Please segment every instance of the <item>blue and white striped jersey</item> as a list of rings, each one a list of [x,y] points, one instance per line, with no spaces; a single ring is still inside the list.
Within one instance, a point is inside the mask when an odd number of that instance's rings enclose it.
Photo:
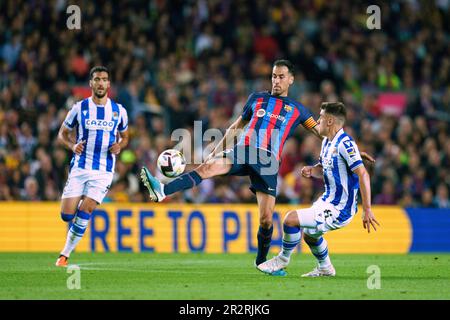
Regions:
[[[71,163],[71,168],[75,167],[90,170],[96,170],[110,172],[114,172],[115,162],[115,155],[109,152],[109,148],[117,141],[117,132],[123,132],[127,130],[128,126],[128,117],[126,109],[121,105],[108,98],[105,105],[97,105],[92,101],[92,96],[76,103],[65,117],[64,126],[71,130],[77,126],[77,143],[85,139],[84,150],[81,155],[74,154]]]
[[[319,161],[323,168],[323,172],[325,187],[325,191],[321,198],[324,201],[332,204],[340,213],[337,219],[341,224],[353,216],[357,211],[357,197],[359,186],[359,178],[353,171],[357,168],[364,165],[357,146],[353,139],[341,129],[337,133],[331,142],[328,138],[323,139],[320,157]]]

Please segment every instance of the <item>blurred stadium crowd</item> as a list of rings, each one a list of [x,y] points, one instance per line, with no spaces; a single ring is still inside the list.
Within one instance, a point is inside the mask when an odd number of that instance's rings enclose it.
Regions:
[[[67,176],[71,153],[56,144],[56,135],[64,117],[73,103],[89,94],[88,73],[93,65],[106,65],[111,71],[111,96],[127,108],[130,119],[131,142],[118,161],[113,185],[105,201],[149,201],[137,175],[143,163],[155,171],[156,159],[161,151],[174,145],[169,136],[177,128],[193,128],[193,120],[201,120],[203,131],[209,128],[226,129],[232,119],[240,113],[249,94],[253,91],[270,90],[271,63],[278,58],[290,59],[296,66],[296,80],[290,91],[290,96],[300,101],[318,115],[321,101],[344,101],[349,113],[347,130],[357,141],[361,149],[375,156],[376,165],[368,165],[372,179],[374,204],[398,204],[406,206],[449,207],[450,167],[450,29],[449,1],[387,1],[381,5],[381,30],[368,30],[366,24],[368,2],[362,1],[193,0],[119,1],[74,1],[82,9],[81,30],[69,30],[66,26],[68,2],[64,0],[48,1],[3,0],[0,6],[0,200],[59,200]],[[279,203],[311,203],[322,190],[322,182],[300,178],[299,168],[316,161],[320,148],[320,142],[302,128],[286,145],[279,177]],[[254,203],[255,198],[248,188],[248,178],[222,177],[204,182],[198,187],[167,201]]]

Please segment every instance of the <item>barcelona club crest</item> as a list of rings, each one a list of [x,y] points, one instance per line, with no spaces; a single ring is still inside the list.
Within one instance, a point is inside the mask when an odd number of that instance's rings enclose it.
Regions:
[[[288,105],[286,105],[285,104],[284,109],[286,112],[291,112],[292,110],[292,106]]]

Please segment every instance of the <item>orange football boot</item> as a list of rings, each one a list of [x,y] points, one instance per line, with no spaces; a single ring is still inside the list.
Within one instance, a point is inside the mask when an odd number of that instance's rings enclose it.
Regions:
[[[68,265],[68,258],[66,256],[62,255],[60,255],[55,264],[58,267],[67,267]]]

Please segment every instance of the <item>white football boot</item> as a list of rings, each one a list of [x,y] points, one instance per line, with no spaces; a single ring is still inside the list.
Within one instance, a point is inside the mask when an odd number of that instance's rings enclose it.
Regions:
[[[301,277],[314,277],[327,276],[334,277],[336,274],[336,272],[332,264],[330,266],[325,268],[321,268],[320,266],[315,267],[312,271],[302,275]]]
[[[257,266],[257,269],[265,273],[273,275],[279,271],[285,269],[288,265],[290,260],[282,256],[279,255],[274,257],[273,258],[262,263]]]

